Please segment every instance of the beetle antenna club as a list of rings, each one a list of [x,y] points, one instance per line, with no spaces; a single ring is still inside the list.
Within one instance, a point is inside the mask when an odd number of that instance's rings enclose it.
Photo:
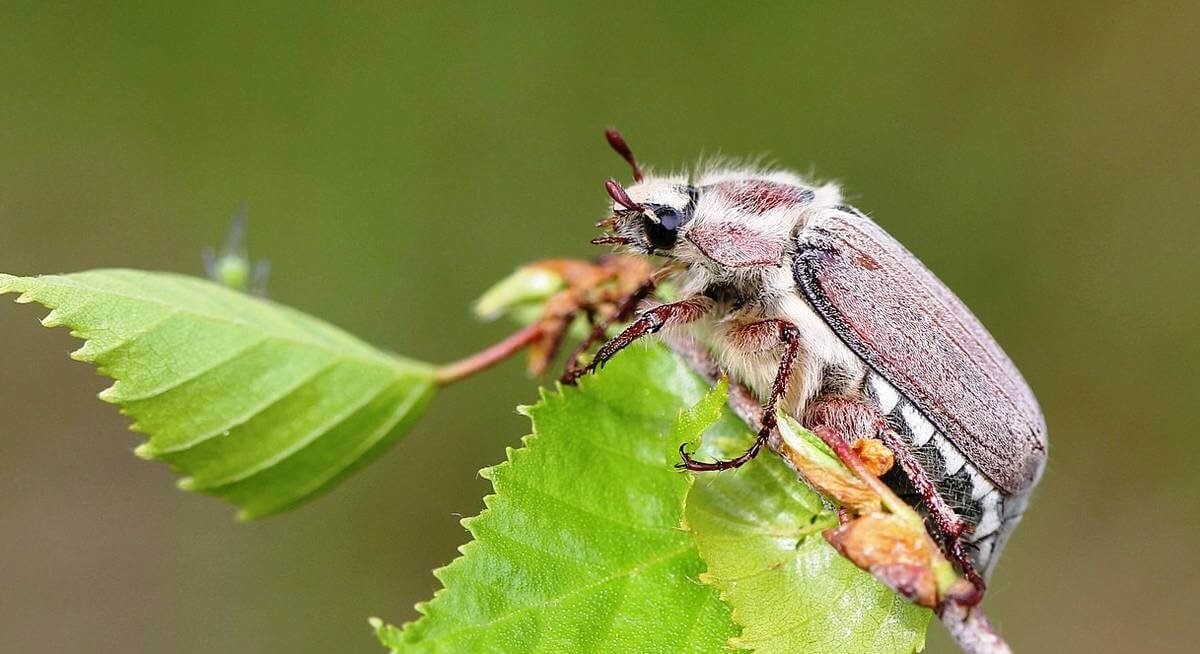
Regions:
[[[604,132],[609,145],[631,166],[634,182],[641,182],[643,179],[643,174],[630,148],[618,130],[610,127]]]
[[[610,179],[605,182],[605,188],[609,196],[619,205],[628,210],[635,211],[643,211],[643,206],[631,200],[624,188],[614,180]]]

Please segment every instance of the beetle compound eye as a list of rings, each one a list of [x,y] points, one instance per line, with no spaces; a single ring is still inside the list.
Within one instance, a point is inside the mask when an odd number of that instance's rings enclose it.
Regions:
[[[664,207],[656,211],[656,214],[662,227],[674,233],[682,223],[682,215],[674,209],[669,207]]]
[[[644,226],[649,242],[655,249],[668,250],[674,247],[677,236],[677,230],[681,222],[681,215],[672,209],[657,210],[656,215],[659,219],[657,222],[648,217],[644,217]]]

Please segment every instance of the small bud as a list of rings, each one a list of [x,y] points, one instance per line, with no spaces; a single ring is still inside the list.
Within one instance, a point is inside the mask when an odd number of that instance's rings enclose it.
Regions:
[[[894,456],[892,452],[880,439],[866,438],[853,442],[852,448],[875,477],[881,477],[889,471],[894,465]]]
[[[250,265],[248,260],[237,255],[227,254],[216,259],[213,264],[212,277],[217,281],[233,289],[244,291],[248,288],[250,273]]]
[[[219,252],[207,247],[202,253],[207,277],[232,289],[257,295],[265,295],[269,265],[267,261],[261,260],[252,264],[248,252],[246,241],[246,212],[244,208],[240,208],[231,221],[228,235],[225,243]]]
[[[821,494],[847,507],[854,513],[860,515],[878,512],[881,508],[881,497],[842,464],[815,435],[802,427],[791,417],[781,413],[777,424],[783,441],[777,451],[793,469]]]
[[[474,308],[475,315],[484,320],[492,320],[521,309],[527,309],[531,306],[538,306],[564,287],[565,281],[561,274],[543,267],[527,266],[517,270],[491,287],[477,301]]]
[[[897,516],[885,513],[866,515],[824,533],[825,537],[835,548],[859,567],[870,572],[883,583],[914,603],[931,608],[938,605],[939,585],[935,567],[941,556],[924,530]]]

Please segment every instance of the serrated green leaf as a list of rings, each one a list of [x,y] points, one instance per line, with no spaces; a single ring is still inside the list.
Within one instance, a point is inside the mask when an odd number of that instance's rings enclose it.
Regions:
[[[671,425],[679,412],[704,396],[707,387],[663,348],[631,348],[597,376],[583,379],[580,388],[545,394],[537,405],[523,409],[533,422],[533,434],[525,439],[525,447],[509,451],[508,461],[483,472],[496,488],[482,514],[463,523],[476,539],[462,548],[463,556],[436,573],[445,586],[430,602],[417,606],[424,617],[405,626],[400,634],[376,624],[383,643],[399,652],[610,652],[614,653],[719,652],[736,630],[714,589],[697,581],[703,568],[693,538],[679,528],[690,479],[671,468],[678,459]]]
[[[372,458],[414,424],[435,390],[431,366],[386,354],[341,330],[296,310],[237,292],[205,280],[175,274],[120,270],[99,270],[61,276],[21,277],[0,274],[0,294],[18,292],[18,302],[36,302],[52,310],[42,324],[68,327],[86,343],[71,357],[96,364],[101,372],[117,381],[100,395],[136,421],[131,428],[150,436],[135,452],[145,458],[164,461],[186,476],[180,483],[183,488],[220,497],[242,508],[239,517],[246,519],[277,513],[328,489],[350,471]]]
[[[400,629],[392,625],[384,623],[383,620],[377,617],[370,617],[368,621],[380,643],[386,647],[394,650],[403,647],[402,633]]]
[[[695,535],[707,571],[700,577],[720,590],[721,596],[732,608],[734,621],[743,629],[733,644],[763,654],[908,654],[921,649],[931,612],[906,601],[837,553],[820,534],[838,523],[836,514],[778,458],[768,454],[735,471],[699,476],[688,496],[684,525]],[[753,437],[743,424],[727,415],[705,435],[702,457],[727,458],[745,450]],[[808,433],[807,440],[817,452],[827,452],[820,440]]]

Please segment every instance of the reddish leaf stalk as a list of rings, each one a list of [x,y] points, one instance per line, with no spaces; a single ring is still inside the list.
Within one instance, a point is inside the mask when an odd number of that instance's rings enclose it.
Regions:
[[[517,352],[538,340],[543,334],[543,328],[540,322],[535,322],[511,335],[493,346],[455,362],[440,367],[435,374],[435,380],[437,384],[444,386],[463,379],[496,365]]]

